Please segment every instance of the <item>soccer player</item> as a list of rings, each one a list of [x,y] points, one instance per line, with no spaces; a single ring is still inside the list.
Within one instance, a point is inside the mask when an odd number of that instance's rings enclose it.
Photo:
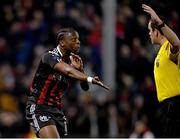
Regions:
[[[151,18],[148,25],[149,33],[149,34],[152,44],[156,44],[160,45],[160,49],[155,59],[154,66],[154,72],[155,82],[157,90],[157,96],[160,103],[160,109],[161,115],[160,119],[162,123],[161,128],[163,132],[161,135],[163,137],[180,137],[180,53],[180,41],[177,36],[164,22],[156,13],[150,6],[143,4],[142,6],[143,10],[151,16]]]
[[[96,84],[106,89],[110,89],[100,81],[98,77],[92,77],[88,76],[84,73],[82,59],[77,55],[76,55],[80,48],[79,35],[77,31],[71,28],[64,28],[59,31],[57,35],[57,43],[58,43],[57,47],[44,53],[41,58],[40,62],[34,77],[32,85],[29,92],[27,104],[26,109],[26,117],[28,121],[38,137],[43,138],[58,138],[62,137],[67,134],[67,127],[66,118],[63,112],[63,108],[62,99],[64,91],[68,88],[70,83],[73,78],[79,80],[81,85],[82,89],[87,90],[89,89],[88,83]]]

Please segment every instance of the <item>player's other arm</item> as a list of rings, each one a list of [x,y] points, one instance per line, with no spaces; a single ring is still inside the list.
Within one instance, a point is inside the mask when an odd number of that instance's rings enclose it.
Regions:
[[[165,24],[164,23],[164,27],[161,28],[161,32],[162,31],[164,35],[168,40],[171,44],[171,52],[175,54],[176,53],[179,51],[180,47],[180,41],[178,37],[175,33],[170,27]],[[163,20],[162,22],[161,20],[160,25],[163,24]]]
[[[143,10],[149,14],[150,14],[152,22],[154,22],[158,24],[165,37],[166,37],[171,44],[171,52],[175,54],[176,53],[179,51],[180,47],[180,41],[178,37],[173,30],[164,23],[156,13],[151,7],[145,4],[142,5]]]
[[[87,81],[80,81],[80,85],[83,90],[87,91],[89,89],[89,85]],[[81,72],[85,73],[83,69]]]
[[[81,72],[85,74],[83,66],[83,62],[80,56],[73,53],[72,52],[70,57],[71,63],[71,65],[76,69]],[[87,91],[89,89],[89,85],[88,82],[84,81],[80,81],[80,85],[83,90]]]
[[[180,63],[180,62],[177,61],[179,61],[178,54],[179,56],[180,46],[180,41],[179,39],[173,30],[168,26],[162,22],[163,23],[160,23],[165,25],[161,28],[161,32],[162,31],[164,35],[170,43],[171,44],[170,47],[170,51],[169,56],[170,60],[174,62],[176,64]]]

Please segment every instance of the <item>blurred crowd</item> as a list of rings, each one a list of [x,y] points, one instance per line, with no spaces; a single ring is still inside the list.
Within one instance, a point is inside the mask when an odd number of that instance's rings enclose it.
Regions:
[[[101,9],[102,0],[9,0],[1,0],[0,3],[0,92],[0,137],[18,137],[25,138],[34,136],[25,118],[25,107],[27,96],[31,82],[42,53],[50,48],[56,47],[56,34],[59,29],[65,27],[74,27],[80,34],[81,47],[80,54],[84,62],[85,71],[89,74],[102,76],[102,71],[101,64],[102,60],[101,53],[103,13]],[[116,23],[116,80],[116,87],[112,94],[100,95],[106,93],[96,87],[91,87],[89,91],[83,92],[76,82],[72,87],[72,89],[65,93],[64,98],[65,112],[67,116],[69,124],[69,137],[128,137],[126,138],[158,137],[158,124],[157,120],[158,114],[158,102],[156,96],[156,91],[153,74],[153,65],[154,57],[157,51],[158,47],[152,46],[149,40],[147,26],[148,20],[148,16],[143,13],[141,7],[141,3],[134,0],[117,0]],[[179,18],[179,12],[173,1],[155,0],[148,0],[146,3],[151,5],[157,12],[166,18],[166,22],[180,37]]]

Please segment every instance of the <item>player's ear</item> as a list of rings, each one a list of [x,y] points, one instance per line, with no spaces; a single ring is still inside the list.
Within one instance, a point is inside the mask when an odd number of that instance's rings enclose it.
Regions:
[[[162,35],[160,31],[158,29],[157,32],[157,37]]]
[[[60,42],[60,46],[62,46],[63,48],[64,44],[64,40],[60,40],[59,44]]]
[[[154,31],[156,37],[157,36],[158,37],[159,36],[159,32],[156,28]]]

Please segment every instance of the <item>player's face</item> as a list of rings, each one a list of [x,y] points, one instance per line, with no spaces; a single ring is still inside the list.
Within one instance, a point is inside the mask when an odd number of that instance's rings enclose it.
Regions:
[[[151,27],[151,23],[148,24],[149,36],[153,45],[154,42],[154,36],[153,31]]]
[[[68,33],[65,38],[65,40],[64,38],[66,50],[71,52],[75,53],[79,52],[80,47],[79,34],[76,32],[71,32],[73,33]]]
[[[157,30],[153,30],[151,26],[151,25],[150,21],[148,25],[149,34],[152,44],[157,44]]]

